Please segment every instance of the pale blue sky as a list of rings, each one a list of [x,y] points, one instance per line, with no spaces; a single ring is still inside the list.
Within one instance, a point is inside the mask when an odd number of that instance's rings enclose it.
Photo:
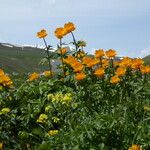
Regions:
[[[55,47],[57,43],[57,39],[54,37],[53,33],[56,27],[63,26],[66,22],[70,21],[75,23],[77,27],[75,34],[78,40],[86,40],[88,45],[86,51],[92,52],[95,49],[101,48],[106,49],[112,48],[117,50],[120,55],[126,55],[134,57],[142,56],[150,54],[150,0],[0,0],[0,42],[8,42],[14,44],[38,44],[42,45],[41,41],[35,37],[37,31],[43,28],[47,29],[50,36],[46,39]]]

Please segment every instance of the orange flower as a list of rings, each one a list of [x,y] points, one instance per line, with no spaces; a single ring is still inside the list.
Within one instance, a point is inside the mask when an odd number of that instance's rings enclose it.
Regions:
[[[140,145],[134,144],[128,149],[131,150],[142,150],[140,147]]]
[[[119,66],[124,67],[130,67],[132,64],[132,59],[128,57],[124,57],[119,64]]]
[[[76,62],[77,62],[76,58],[70,55],[66,58],[62,60],[64,61],[64,63],[71,65],[72,64]]]
[[[99,77],[103,77],[105,72],[104,68],[99,68],[95,70],[94,74]]]
[[[120,82],[120,78],[116,75],[112,77],[111,78],[110,83],[115,84],[119,82]]]
[[[74,72],[81,72],[83,70],[84,66],[80,63],[77,63],[73,66]]]
[[[118,69],[117,67],[116,74],[118,77],[125,75],[126,71],[126,68],[120,67]]]
[[[140,69],[142,74],[149,74],[150,72],[150,66],[141,66],[141,68]]]
[[[13,83],[12,81],[7,75],[3,74],[4,75],[0,76],[0,83],[2,86],[11,87]]]
[[[102,62],[102,66],[105,68],[107,68],[109,64],[109,60],[105,59],[103,59]]]
[[[64,26],[65,29],[67,33],[69,33],[75,30],[75,27],[73,23],[69,22],[70,23],[66,23]]]
[[[39,74],[35,72],[33,73],[29,76],[29,77],[28,81],[32,81],[37,79],[38,77],[39,79]]]
[[[86,65],[88,66],[86,67],[90,67],[90,68],[99,63],[100,61],[101,60],[90,58],[92,57],[85,57],[82,59],[82,63]]]
[[[106,54],[104,54],[104,50],[102,49],[98,49],[100,50],[96,50],[95,53],[95,57],[98,58],[102,57]]]
[[[40,38],[44,38],[48,35],[45,29],[42,29],[41,31],[37,33],[37,37]]]
[[[137,59],[133,59],[132,64],[131,68],[132,66],[132,69],[139,69],[144,63],[144,61],[140,58],[135,58]]]
[[[67,52],[67,48],[63,48],[58,51],[59,54],[63,55]]]
[[[75,77],[75,79],[81,81],[79,80],[83,80],[86,76],[86,74],[81,72],[82,73],[77,73]]]
[[[59,39],[64,38],[62,37],[66,35],[66,30],[64,28],[60,27],[56,29],[55,32],[55,36]]]
[[[115,50],[109,49],[109,50],[105,52],[105,53],[108,58],[112,58],[116,56],[117,54]]]

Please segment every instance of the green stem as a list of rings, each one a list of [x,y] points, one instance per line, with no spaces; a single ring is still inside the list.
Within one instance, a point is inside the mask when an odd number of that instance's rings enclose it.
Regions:
[[[60,48],[61,58],[63,70],[64,78],[65,76],[65,68],[63,58],[62,49],[61,51],[62,45],[62,39],[60,39]]]
[[[46,47],[46,51],[48,58],[49,68],[50,74],[52,77],[52,67],[50,58],[49,49],[49,48],[45,39],[44,37],[43,39],[44,43]]]
[[[72,31],[71,34],[73,38],[74,43],[76,50],[77,53],[78,49],[78,48],[76,40],[74,35]]]

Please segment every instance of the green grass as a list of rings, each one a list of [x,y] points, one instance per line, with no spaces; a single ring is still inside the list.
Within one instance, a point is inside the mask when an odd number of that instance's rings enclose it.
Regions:
[[[38,71],[42,71],[48,68],[45,66],[39,65],[40,60],[45,57],[46,54],[45,54],[44,50],[36,48],[29,47],[25,47],[22,51],[22,48],[20,47],[8,47],[0,45],[0,68],[4,69],[5,71],[10,73],[13,72],[23,73],[28,72]]]
[[[150,65],[150,55],[147,56],[143,58],[143,59],[145,63],[145,64]]]

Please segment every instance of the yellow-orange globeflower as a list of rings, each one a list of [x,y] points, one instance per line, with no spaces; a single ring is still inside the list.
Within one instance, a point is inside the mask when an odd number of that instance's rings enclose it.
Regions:
[[[127,150],[141,150],[143,149],[139,146],[141,145],[134,144]]]
[[[141,66],[140,69],[142,74],[150,74],[150,66]]]
[[[98,58],[103,57],[105,54],[103,49],[98,49],[100,50],[96,50],[95,53],[95,57]]]
[[[125,75],[126,71],[126,68],[120,67],[118,69],[117,67],[116,74],[116,75],[120,77],[121,76]]]
[[[106,56],[109,58],[114,58],[117,54],[115,50],[109,49],[109,50],[105,52]]]
[[[56,29],[54,33],[55,33],[55,35],[58,39],[62,39],[64,35],[65,36],[67,34],[65,29],[62,27],[60,27]]]
[[[58,53],[62,55],[66,54],[67,52],[67,48],[63,48],[59,50]]]
[[[105,72],[104,68],[99,68],[95,70],[94,75],[96,75],[98,77],[103,77],[105,73]]]
[[[84,66],[80,63],[77,64],[73,66],[74,72],[81,72],[83,70]]]
[[[0,150],[3,150],[3,143],[1,141],[0,146]]]
[[[40,38],[44,38],[48,35],[46,30],[44,29],[43,29],[39,32],[37,32],[37,37]]]
[[[38,79],[40,75],[37,73],[35,72],[30,75],[29,76],[28,81],[32,81]]]
[[[120,67],[131,67],[132,63],[132,59],[128,57],[123,57],[123,58],[119,64]]]
[[[77,73],[75,77],[75,79],[79,81],[84,79],[85,77],[86,79],[86,74],[82,72],[78,73]]]
[[[110,83],[115,84],[119,82],[120,82],[120,78],[116,75],[112,77],[111,78]]]
[[[107,68],[109,65],[109,60],[105,59],[102,59],[102,64],[103,68]]]
[[[144,61],[140,58],[135,58],[137,59],[133,59],[131,67],[133,69],[140,69],[140,68],[144,63]]]
[[[75,30],[76,29],[75,25],[71,22],[69,22],[65,24],[64,27],[67,33],[69,33]]]

